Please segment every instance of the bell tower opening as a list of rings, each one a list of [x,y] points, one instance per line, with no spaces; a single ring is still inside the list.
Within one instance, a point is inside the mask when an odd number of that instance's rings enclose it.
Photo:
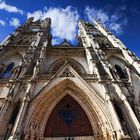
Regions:
[[[45,131],[44,134],[45,137],[67,137],[84,136],[93,136],[93,132],[92,127],[88,118],[85,112],[82,108],[77,101],[74,100],[71,96],[67,95],[54,107],[54,108],[50,116],[46,125]]]

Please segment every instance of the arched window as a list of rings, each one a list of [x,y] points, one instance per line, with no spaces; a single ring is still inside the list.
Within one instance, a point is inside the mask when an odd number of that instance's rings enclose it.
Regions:
[[[0,77],[3,78],[10,78],[12,74],[12,70],[14,66],[14,63],[13,62],[11,63],[7,66],[5,70]]]
[[[127,75],[126,71],[121,68],[120,66],[116,65],[114,67],[116,71],[118,76],[119,76],[119,79],[127,79]]]
[[[18,67],[14,67],[14,69],[12,71],[13,75],[12,76],[13,79],[16,79],[19,75],[21,71],[21,66],[16,66]]]
[[[72,59],[69,59],[67,60],[69,65],[79,74],[81,75],[85,73],[85,71],[81,64],[78,64],[80,63]],[[54,74],[65,64],[65,60],[59,60],[61,61],[57,60],[59,61],[54,62],[54,64],[50,67],[49,72],[50,73]]]
[[[106,47],[105,43],[100,43],[99,46],[100,44],[100,48],[106,48]]]

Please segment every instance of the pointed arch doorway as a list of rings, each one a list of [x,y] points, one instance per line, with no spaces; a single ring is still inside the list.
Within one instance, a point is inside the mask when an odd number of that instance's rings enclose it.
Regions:
[[[67,95],[60,100],[59,102],[54,108],[50,116],[46,125],[45,131],[44,133],[44,137],[69,137],[86,136],[93,136],[93,132],[92,127],[88,118],[85,112],[79,104],[78,102],[73,99],[70,95]]]
[[[32,138],[36,137],[42,140],[94,140],[103,140],[112,138],[113,139],[112,129],[112,125],[111,125],[109,120],[107,117],[106,111],[102,103],[102,99],[96,96],[95,95],[94,91],[89,90],[87,86],[81,82],[80,87],[76,85],[77,81],[72,81],[66,78],[66,79],[59,82],[54,86],[51,87],[51,89],[46,88],[32,101],[30,113],[28,118],[27,123],[25,130],[25,136],[26,140],[28,140],[28,137]],[[74,124],[76,124],[76,128],[75,129]],[[58,79],[61,80],[61,78]],[[72,79],[75,80],[75,78]],[[66,102],[69,101],[71,102]],[[84,116],[86,117],[81,117]],[[77,123],[80,122],[79,124]],[[66,131],[61,131],[64,130]]]

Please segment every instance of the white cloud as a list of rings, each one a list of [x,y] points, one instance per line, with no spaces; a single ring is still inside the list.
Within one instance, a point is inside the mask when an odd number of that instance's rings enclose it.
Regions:
[[[2,20],[0,20],[0,24],[1,26],[5,26],[6,24],[6,22]]]
[[[109,16],[101,10],[102,9],[97,10],[94,8],[86,7],[84,13],[85,11],[85,14],[88,18],[88,20],[93,21],[94,19],[98,19],[99,20],[103,23],[107,22],[109,18]]]
[[[110,30],[111,30],[117,33],[117,34],[121,34],[122,32],[122,28],[120,24],[116,23],[110,23],[109,26]]]
[[[40,10],[36,11],[32,12],[34,13],[29,13],[28,11],[27,16],[27,18],[31,17],[35,17],[34,18],[35,21],[39,19],[43,16],[43,12]]]
[[[15,18],[11,18],[10,22],[10,26],[18,27],[20,24],[20,23],[19,19]]]
[[[75,9],[70,6],[69,6],[64,9],[65,8],[49,8],[48,10],[46,7],[44,11],[41,11],[39,10],[32,13],[28,13],[27,16],[27,18],[32,17],[32,16],[35,17],[35,20],[40,19],[44,19],[48,17],[50,17],[52,22],[51,21],[52,33],[54,38],[65,39],[65,38],[70,41],[73,41],[75,38],[77,30],[77,24],[79,17],[79,15],[76,9]],[[53,40],[53,42],[57,43],[57,40]]]
[[[28,12],[27,14],[27,18],[31,17],[35,17],[34,18],[35,21],[39,19],[44,19],[48,17],[52,18],[51,19],[51,23],[53,39],[53,44],[55,44],[66,38],[68,40],[73,42],[75,39],[77,31],[77,24],[80,17],[78,13],[77,9],[74,8],[70,6],[69,6],[65,8],[50,8],[44,7],[44,9],[42,10],[38,10],[31,13]],[[122,21],[121,16],[118,11],[114,14],[109,14],[101,9],[98,9],[87,7],[86,6],[84,12],[86,19],[87,17],[88,21],[93,22],[93,20],[97,19],[102,22],[105,26],[112,31],[117,34],[121,34],[123,31],[123,24],[124,26],[127,22],[127,20],[125,17]],[[123,9],[124,11],[124,8]]]
[[[5,1],[0,1],[0,10],[4,10],[11,13],[18,13],[23,14],[23,11],[22,10],[17,8],[17,7],[10,5],[6,4]]]
[[[116,34],[120,35],[123,31],[123,26],[126,25],[127,21],[127,19],[126,18],[122,18],[122,16],[120,12],[121,12],[120,9],[115,13],[111,15],[101,9],[97,9],[88,7],[86,7],[84,13],[86,18],[91,22],[93,22],[93,20],[98,20],[103,24],[110,30]],[[121,10],[125,10],[124,8]]]

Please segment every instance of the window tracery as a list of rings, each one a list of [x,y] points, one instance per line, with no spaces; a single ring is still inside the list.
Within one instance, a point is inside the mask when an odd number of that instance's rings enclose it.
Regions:
[[[128,77],[126,69],[122,69],[119,65],[115,65],[114,68],[117,75],[119,79],[123,80],[124,79],[128,79]]]
[[[77,63],[79,62],[73,62],[75,61],[68,60],[68,64],[79,74],[81,75],[85,73],[83,67],[79,64]],[[64,59],[63,61],[59,62],[53,66],[52,70],[52,74],[55,74],[65,63]]]
[[[18,36],[18,37],[11,40],[8,45],[30,45],[32,41],[33,42],[34,41],[36,33],[32,32],[34,33],[23,33],[23,34]]]
[[[15,67],[12,71],[13,75],[12,78],[14,78],[14,79],[18,77],[20,73],[21,68],[22,67],[19,66]]]
[[[35,36],[33,35],[24,35],[23,38],[20,39],[17,43],[17,45],[30,45],[32,41],[33,42],[35,38]]]

